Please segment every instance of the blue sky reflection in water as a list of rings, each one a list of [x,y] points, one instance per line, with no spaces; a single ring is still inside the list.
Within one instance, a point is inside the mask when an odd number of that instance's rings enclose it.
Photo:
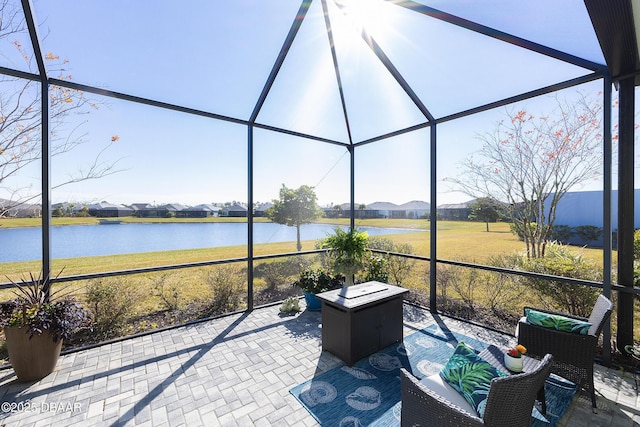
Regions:
[[[52,246],[53,258],[67,258],[203,248],[242,245],[246,245],[247,223],[190,223],[188,224],[136,224],[65,226],[52,228]],[[0,252],[0,262],[12,262],[34,260],[38,259],[41,253],[41,229],[34,227],[0,229],[0,239],[3,243]],[[296,228],[270,223],[254,223],[254,244],[292,241],[291,252],[295,251]],[[320,224],[304,224],[301,229],[302,240],[315,240],[323,238],[332,231],[335,226]],[[414,232],[421,230],[362,227],[361,230],[369,232],[370,236]]]

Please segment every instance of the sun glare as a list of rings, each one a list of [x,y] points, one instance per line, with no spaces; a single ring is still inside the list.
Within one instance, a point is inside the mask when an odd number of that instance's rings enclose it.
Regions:
[[[381,0],[336,0],[336,3],[343,13],[349,25],[357,34],[361,34],[364,29],[372,37],[385,35],[393,26],[391,20],[392,15],[390,8],[393,7],[387,1]]]

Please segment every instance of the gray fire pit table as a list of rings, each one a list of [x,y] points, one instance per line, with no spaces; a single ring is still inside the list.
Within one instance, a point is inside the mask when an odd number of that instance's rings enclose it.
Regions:
[[[352,366],[355,362],[380,350],[394,343],[402,341],[403,335],[403,311],[402,302],[403,296],[409,290],[396,286],[379,282],[367,282],[361,284],[317,294],[322,303],[322,349],[331,353],[343,360],[348,366]]]

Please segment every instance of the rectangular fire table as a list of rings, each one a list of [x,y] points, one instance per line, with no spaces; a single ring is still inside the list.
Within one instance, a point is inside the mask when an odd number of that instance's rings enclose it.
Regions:
[[[357,361],[378,351],[394,343],[402,341],[403,335],[403,312],[402,301],[403,295],[409,291],[400,287],[379,282],[368,282],[318,294],[322,304],[322,350],[330,352],[344,361],[351,366]]]

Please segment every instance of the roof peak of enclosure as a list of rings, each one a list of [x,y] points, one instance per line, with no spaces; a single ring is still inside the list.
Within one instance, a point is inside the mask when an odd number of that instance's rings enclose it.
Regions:
[[[341,144],[362,143],[418,128],[480,109],[487,109],[578,81],[599,78],[606,66],[583,2],[514,2],[491,0],[476,8],[467,1],[389,0],[297,0],[218,2],[180,8],[169,2],[153,2],[154,14],[150,13],[151,3],[116,1],[82,8],[79,2],[35,3],[35,23],[43,37],[39,39],[49,75],[62,85],[74,82],[108,95],[237,122]],[[36,64],[20,64],[15,42],[23,49],[32,50],[27,34],[17,35],[12,52],[0,60],[0,67],[38,75]],[[61,59],[54,65],[45,60],[50,55]]]

